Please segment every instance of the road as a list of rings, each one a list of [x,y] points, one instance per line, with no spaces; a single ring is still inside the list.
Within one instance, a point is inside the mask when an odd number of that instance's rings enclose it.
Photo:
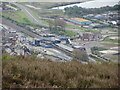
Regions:
[[[48,27],[48,25],[42,23],[42,21],[41,21],[34,15],[33,15],[29,9],[26,9],[28,8],[20,4],[16,3],[11,3],[13,4],[20,8],[32,21],[37,24]]]
[[[104,47],[104,45],[103,45],[98,41],[83,41],[80,39],[75,39],[77,40],[73,40],[72,43],[73,45],[77,46],[81,46],[85,47],[88,55],[92,54],[91,53],[91,47]]]
[[[87,42],[83,41],[79,42],[84,44],[83,45],[86,49],[88,55],[92,54],[91,51],[91,47],[105,47],[98,42],[100,41],[89,41]]]

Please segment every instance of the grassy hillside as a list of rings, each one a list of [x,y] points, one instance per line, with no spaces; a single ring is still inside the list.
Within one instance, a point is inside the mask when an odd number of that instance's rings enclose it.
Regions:
[[[92,64],[90,63],[88,64],[82,64],[78,61],[75,60],[66,62],[54,62],[48,59],[38,59],[34,57],[30,56],[31,57],[14,56],[10,56],[4,55],[3,58],[3,88],[37,88],[35,87],[44,88],[56,88],[60,87],[65,88],[104,88],[114,88],[118,87],[118,65],[114,63]]]
[[[7,10],[2,12],[2,16],[7,17],[5,18],[9,18],[19,23],[26,24],[36,24],[30,20],[22,11],[17,11]]]

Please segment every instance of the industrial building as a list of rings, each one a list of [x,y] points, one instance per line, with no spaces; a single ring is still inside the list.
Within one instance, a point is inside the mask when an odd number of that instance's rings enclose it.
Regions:
[[[69,18],[64,18],[64,20],[71,22],[75,24],[82,25],[89,25],[93,23],[89,20],[81,18],[75,18],[67,19]]]
[[[62,44],[63,40],[66,44],[71,44],[71,41],[69,37],[59,37],[59,38]]]
[[[102,25],[97,23],[93,23],[89,25],[92,26],[94,28],[99,28],[104,26]]]
[[[89,27],[90,26],[94,28],[100,28],[105,26],[97,23],[92,23],[92,21],[86,19],[80,18],[73,18],[67,19],[69,18],[64,18],[64,20],[65,20],[72,23],[83,26],[84,27]]]
[[[56,43],[60,43],[60,40],[55,38],[54,39],[52,38],[41,38],[39,39],[34,39],[36,40],[32,43],[28,43],[33,46],[40,46],[46,48],[52,48],[52,44]]]

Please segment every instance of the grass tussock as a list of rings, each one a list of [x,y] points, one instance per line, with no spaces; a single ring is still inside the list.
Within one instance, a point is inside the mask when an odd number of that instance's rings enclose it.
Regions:
[[[54,62],[48,59],[38,59],[34,57],[24,57],[20,56],[16,57],[16,56],[9,59],[8,58],[6,59],[3,55],[3,88],[114,88],[118,87],[118,65],[116,64],[110,64],[106,63],[100,64],[91,64],[93,63],[86,64],[82,64],[78,61],[72,60],[74,61],[62,62]]]

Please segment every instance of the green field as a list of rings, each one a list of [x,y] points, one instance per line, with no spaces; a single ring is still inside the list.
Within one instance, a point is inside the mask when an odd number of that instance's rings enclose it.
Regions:
[[[107,38],[106,38],[102,41],[101,42],[101,43],[112,44],[118,44],[120,41],[120,40],[113,39]]]
[[[48,24],[46,25],[50,24],[48,22],[49,19],[43,17],[47,16],[45,17],[50,16],[58,15],[57,16],[63,15],[62,11],[60,10],[54,10],[44,9],[38,10],[27,8],[30,12],[34,15],[41,21],[42,21],[43,24]]]
[[[92,33],[97,32],[101,32],[98,30],[90,29],[86,29],[82,31],[79,32],[94,32]]]
[[[70,29],[82,29],[82,27],[77,26],[77,27],[73,25],[67,25],[66,27]]]
[[[59,16],[64,15],[63,11],[62,10],[58,10],[48,9],[41,9],[37,10],[32,8],[28,8],[30,11],[31,9],[31,12],[35,15],[43,17],[54,16]]]
[[[75,38],[78,34],[76,32],[64,30],[64,31],[55,30],[53,31],[52,32],[52,33],[62,36],[67,36],[68,37]]]
[[[10,10],[6,10],[2,12],[2,16],[6,17],[7,19],[11,19],[19,23],[26,24],[36,24],[30,20],[22,11],[16,11]]]

